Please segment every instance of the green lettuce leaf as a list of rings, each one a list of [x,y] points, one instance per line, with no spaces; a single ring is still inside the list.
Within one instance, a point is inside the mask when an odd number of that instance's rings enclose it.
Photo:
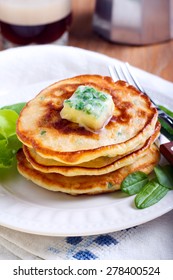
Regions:
[[[15,156],[17,152],[22,146],[22,144],[17,137],[16,132],[16,125],[18,117],[19,116],[17,112],[19,112],[25,104],[26,103],[19,103],[19,107],[18,104],[7,106],[10,109],[3,107],[0,111],[0,168],[7,168],[11,167],[15,158]]]
[[[26,102],[20,102],[22,103],[18,103],[10,105],[5,106],[0,109],[9,109],[14,111],[19,115],[21,111],[26,104]]]
[[[0,140],[0,168],[7,168],[11,167],[12,163],[13,163],[14,155],[13,151],[8,147],[8,144],[6,139],[2,140]]]
[[[0,110],[0,133],[1,137],[3,137],[7,139],[9,137],[16,134],[16,123],[18,118],[18,114],[15,111],[7,109],[2,109],[4,110]]]

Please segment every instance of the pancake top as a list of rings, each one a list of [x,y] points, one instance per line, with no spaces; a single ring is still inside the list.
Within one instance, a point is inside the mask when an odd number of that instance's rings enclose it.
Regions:
[[[91,160],[100,156],[115,156],[129,151],[133,146],[143,143],[150,137],[154,130],[157,119],[157,111],[152,105],[148,97],[123,81],[119,81],[114,83],[112,78],[98,75],[82,75],[60,81],[48,87],[40,92],[35,98],[28,102],[20,114],[17,125],[17,134],[20,140],[27,146],[33,148],[44,157],[62,161],[63,162],[79,163]],[[61,118],[60,113],[63,107],[64,100],[70,98],[76,89],[81,85],[94,87],[96,90],[104,92],[111,95],[115,106],[112,118],[105,127],[105,128],[96,133],[92,132],[77,124]]]

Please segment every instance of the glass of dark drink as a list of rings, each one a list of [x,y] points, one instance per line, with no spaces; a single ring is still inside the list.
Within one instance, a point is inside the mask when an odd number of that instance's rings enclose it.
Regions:
[[[71,0],[0,0],[0,27],[3,44],[4,48],[33,44],[46,44],[53,43],[63,45],[67,44],[68,40],[68,30],[71,23],[72,18],[71,9]]]

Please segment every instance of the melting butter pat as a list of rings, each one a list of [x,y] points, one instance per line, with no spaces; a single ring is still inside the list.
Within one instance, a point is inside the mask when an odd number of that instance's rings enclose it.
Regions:
[[[97,131],[103,128],[109,121],[113,114],[114,108],[114,104],[111,95],[101,91],[99,91],[94,88],[90,86],[79,86],[70,98],[64,101],[63,108],[60,113],[62,119],[66,119],[72,122],[78,123],[81,126],[85,127],[85,128],[93,131]]]

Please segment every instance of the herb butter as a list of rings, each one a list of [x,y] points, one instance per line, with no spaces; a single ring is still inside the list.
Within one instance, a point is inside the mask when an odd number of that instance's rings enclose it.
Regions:
[[[101,91],[99,91],[94,88],[90,86],[79,86],[70,98],[64,101],[63,108],[60,113],[62,119],[66,119],[72,122],[78,123],[79,125],[91,130],[97,131],[103,128],[109,121],[112,116],[114,108],[114,104],[111,95]]]

